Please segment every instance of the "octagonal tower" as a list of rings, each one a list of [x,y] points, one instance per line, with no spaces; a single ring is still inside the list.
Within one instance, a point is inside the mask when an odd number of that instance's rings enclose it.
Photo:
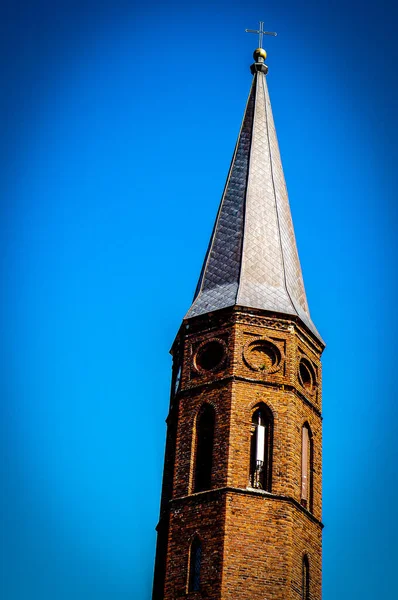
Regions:
[[[172,348],[173,370],[158,537],[153,594],[153,600],[175,600],[179,598],[238,600],[321,600],[322,514],[322,468],[321,355],[325,344],[310,318],[266,80],[265,51],[259,48],[254,54],[255,62],[251,67],[253,81],[219,209],[193,302],[182,324]]]

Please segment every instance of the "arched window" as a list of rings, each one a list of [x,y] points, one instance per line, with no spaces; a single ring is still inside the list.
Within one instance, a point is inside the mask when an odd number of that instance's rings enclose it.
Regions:
[[[306,554],[303,558],[302,573],[302,600],[310,600],[310,593],[309,589],[310,583],[309,566],[309,562],[308,557]]]
[[[212,406],[205,404],[202,408],[197,418],[196,437],[196,449],[195,472],[194,491],[197,492],[209,489],[211,488],[211,479],[213,455],[214,434],[215,424],[215,412]]]
[[[266,405],[262,403],[253,414],[251,430],[251,451],[250,474],[250,483],[251,487],[265,490],[270,492],[272,484],[272,457],[273,435],[273,416],[271,411]]]
[[[312,512],[313,508],[313,439],[311,430],[307,422],[305,423],[302,429],[302,450],[301,473],[301,504]]]
[[[189,569],[188,592],[200,591],[200,576],[201,572],[202,550],[202,545],[200,539],[197,537],[195,537],[191,545],[189,561]]]

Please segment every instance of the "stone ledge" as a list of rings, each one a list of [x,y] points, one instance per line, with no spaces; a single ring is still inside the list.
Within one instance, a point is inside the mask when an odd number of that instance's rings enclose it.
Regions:
[[[276,382],[263,381],[258,379],[254,379],[238,375],[229,375],[212,381],[204,382],[193,385],[178,392],[175,397],[183,397],[191,394],[192,391],[196,392],[202,389],[211,389],[215,387],[221,387],[231,382],[238,381],[252,383],[266,387],[281,389],[292,391],[302,400],[322,419],[323,419],[321,411],[293,385],[289,384],[284,384]]]
[[[261,497],[268,500],[288,502],[293,505],[315,523],[323,529],[325,525],[320,521],[297,501],[293,498],[289,496],[280,495],[252,488],[237,488],[230,486],[199,492],[185,496],[174,498],[168,502],[171,507],[175,504],[182,503],[189,500],[194,501],[200,501],[203,499],[207,499],[206,496],[219,496],[231,492],[243,495],[247,495]]]

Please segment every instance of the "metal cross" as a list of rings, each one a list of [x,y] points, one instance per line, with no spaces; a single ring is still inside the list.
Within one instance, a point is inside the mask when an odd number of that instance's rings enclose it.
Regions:
[[[260,29],[258,30],[245,29],[245,32],[258,34],[259,36],[259,48],[262,48],[263,39],[263,35],[266,35],[277,36],[277,32],[270,32],[264,31],[263,27],[264,23],[260,21]]]

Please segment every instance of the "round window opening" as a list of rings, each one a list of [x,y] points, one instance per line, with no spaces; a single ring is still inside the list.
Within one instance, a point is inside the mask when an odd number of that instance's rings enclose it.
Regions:
[[[314,378],[310,367],[305,360],[301,360],[299,367],[299,376],[300,382],[304,388],[310,391],[312,390],[314,383]]]
[[[225,350],[224,345],[217,341],[210,341],[202,346],[198,351],[196,357],[195,362],[198,369],[206,371],[214,370],[221,365],[225,356]]]
[[[260,341],[253,344],[250,349],[250,357],[251,361],[256,368],[256,369],[261,370],[270,371],[279,362],[280,358],[275,350],[275,347],[273,347],[269,344]]]
[[[268,340],[266,339],[258,339],[248,342],[246,345],[243,352],[243,356],[246,363],[250,368],[256,371],[261,371],[267,374],[271,374],[275,372],[280,368],[282,361],[282,354],[278,347]]]

